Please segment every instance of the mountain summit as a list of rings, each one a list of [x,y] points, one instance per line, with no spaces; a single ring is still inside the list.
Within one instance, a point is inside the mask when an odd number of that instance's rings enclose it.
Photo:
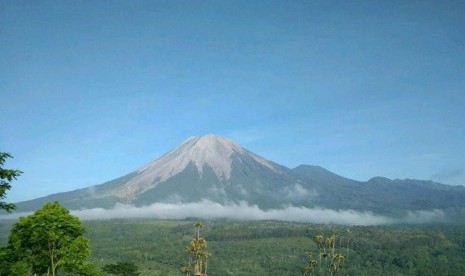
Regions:
[[[20,211],[33,211],[48,201],[57,200],[70,209],[101,208],[111,208],[119,203],[141,206],[156,203],[189,203],[207,200],[225,205],[245,202],[263,209],[279,209],[287,206],[316,207],[335,209],[349,209],[361,211],[370,211],[382,214],[397,215],[408,211],[437,209],[446,210],[459,210],[465,208],[465,188],[418,180],[394,180],[378,177],[365,182],[348,179],[333,173],[319,166],[301,165],[294,169],[277,164],[253,153],[224,137],[209,134],[204,136],[190,137],[179,146],[169,151],[162,156],[144,165],[134,172],[99,185],[18,203],[16,208]]]
[[[235,159],[241,160],[245,158],[251,159],[275,172],[279,172],[279,168],[263,158],[248,151],[226,138],[211,134],[197,137],[191,137],[185,141],[178,147],[170,151],[161,157],[145,165],[137,170],[136,176],[131,179],[123,186],[114,193],[117,197],[125,199],[131,198],[132,199],[138,194],[154,188],[159,184],[180,173],[190,165],[194,165],[201,177],[205,167],[210,168],[219,180],[226,181],[230,181],[233,163]]]

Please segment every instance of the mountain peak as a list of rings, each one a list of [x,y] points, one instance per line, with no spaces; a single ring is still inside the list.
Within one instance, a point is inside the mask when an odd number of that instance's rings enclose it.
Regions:
[[[136,176],[132,179],[114,195],[121,198],[131,198],[138,193],[143,192],[154,187],[158,184],[183,171],[187,166],[191,164],[195,166],[201,176],[205,165],[210,167],[218,178],[222,180],[228,180],[231,176],[233,156],[247,156],[264,166],[274,171],[280,171],[277,167],[265,159],[250,152],[224,137],[211,134],[200,136],[193,136],[184,141],[181,145],[173,149],[159,158],[145,165],[138,170]]]
[[[244,149],[236,144],[232,141],[224,137],[212,134],[207,134],[202,136],[194,136],[185,141],[184,144],[189,143],[194,143],[193,147],[194,146],[197,150],[204,151],[211,153],[227,154],[229,156],[233,152],[243,153]]]

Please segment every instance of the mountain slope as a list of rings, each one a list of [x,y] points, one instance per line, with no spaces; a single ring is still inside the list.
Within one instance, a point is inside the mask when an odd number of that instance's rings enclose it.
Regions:
[[[286,169],[283,167],[266,160],[250,152],[235,144],[228,139],[210,134],[200,137],[192,137],[187,140],[180,146],[170,151],[161,157],[145,165],[138,170],[135,176],[125,183],[125,185],[113,191],[114,195],[119,198],[130,201],[135,199],[138,195],[155,188],[160,184],[181,173],[185,170],[190,170],[189,166],[194,166],[197,172],[202,179],[209,179],[212,177],[223,183],[228,182],[231,178],[234,162],[243,162],[243,164],[257,164],[275,173],[283,173]],[[203,171],[207,168],[212,171]]]
[[[107,208],[118,202],[139,205],[144,205],[156,202],[194,202],[205,199],[223,203],[246,201],[253,203],[260,202],[261,207],[275,207],[280,204],[287,203],[286,198],[282,198],[280,194],[296,181],[290,169],[267,160],[239,146],[226,138],[209,134],[201,137],[191,137],[179,146],[168,152],[159,158],[143,166],[136,171],[117,179],[98,185],[87,188],[69,192],[56,194],[34,200],[18,203],[18,210],[32,210],[45,202],[56,199],[69,208],[78,209],[100,207]]]
[[[393,180],[377,177],[365,182],[357,181],[345,178],[318,166],[304,165],[291,169],[267,160],[243,148],[226,138],[209,134],[204,136],[190,138],[180,145],[159,158],[124,176],[99,185],[64,193],[60,193],[29,201],[17,203],[18,210],[27,211],[39,208],[44,203],[56,199],[69,209],[97,208],[110,208],[117,203],[122,203],[141,206],[159,202],[174,203],[198,202],[204,199],[225,204],[245,202],[256,205],[263,209],[275,209],[287,206],[319,207],[334,209],[350,209],[362,211],[371,211],[382,214],[397,215],[407,211],[439,209],[458,209],[465,208],[465,188],[448,186],[428,181],[412,180]]]
[[[461,209],[465,208],[465,187],[461,186],[451,186],[429,181],[407,179],[403,180],[396,179],[394,180],[382,177],[375,177],[365,182],[357,181],[345,178],[318,166],[302,165],[292,170],[307,183],[312,182],[319,192],[319,198],[318,205],[324,206],[328,208],[339,209],[370,210],[377,213],[396,215],[403,213],[407,210],[411,211],[441,209]]]

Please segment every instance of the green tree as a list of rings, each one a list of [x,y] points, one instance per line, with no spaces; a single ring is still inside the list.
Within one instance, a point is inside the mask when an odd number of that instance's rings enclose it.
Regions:
[[[138,272],[139,268],[134,263],[128,262],[118,262],[115,264],[109,264],[104,266],[102,270],[107,273],[120,276],[136,276],[140,275],[140,272]]]
[[[3,201],[6,196],[6,192],[11,188],[10,182],[15,179],[16,179],[16,177],[22,174],[22,171],[13,169],[4,169],[3,167],[5,162],[7,158],[12,158],[12,155],[8,153],[2,152],[0,152],[0,210],[5,210],[9,212],[15,208],[15,204],[7,203]]]
[[[18,261],[15,258],[9,251],[7,247],[2,247],[4,248],[0,248],[0,275],[5,276],[21,276],[28,275],[30,270],[28,264],[24,262]]]
[[[10,259],[16,262],[27,263],[30,267],[31,273],[36,274],[56,275],[58,269],[62,269],[65,271],[75,271],[85,275],[93,275],[97,273],[92,265],[86,260],[90,254],[89,240],[83,236],[85,230],[80,221],[77,217],[70,215],[68,210],[55,201],[44,205],[43,208],[38,210],[31,215],[26,217],[21,217],[18,222],[14,224],[9,237],[7,250]]]
[[[200,229],[204,227],[204,225],[200,223],[193,224],[197,230],[197,234],[195,238],[191,240],[190,246],[185,248],[184,252],[188,255],[188,263],[181,267],[181,272],[188,276],[192,275],[199,276],[207,276],[208,262],[208,258],[211,254],[206,250],[207,246],[207,243],[205,239],[200,236]]]

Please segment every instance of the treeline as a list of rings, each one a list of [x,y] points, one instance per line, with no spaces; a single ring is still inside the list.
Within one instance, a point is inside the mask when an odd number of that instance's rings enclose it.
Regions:
[[[302,269],[306,264],[306,252],[318,253],[317,248],[312,239],[317,235],[329,236],[335,234],[339,237],[335,248],[346,255],[347,234],[345,226],[309,224],[274,221],[263,221],[243,222],[223,220],[206,222],[202,234],[208,242],[211,255],[209,262],[209,275],[300,275]],[[424,226],[407,226],[390,226],[350,227],[351,239],[347,258],[341,267],[343,275],[460,275],[465,269],[465,226],[432,225]],[[83,222],[87,226],[92,252],[91,258],[99,266],[123,260],[134,262],[140,267],[143,275],[180,275],[180,265],[185,262],[186,257],[182,250],[186,247],[194,234],[193,221],[129,220],[105,220]]]
[[[339,275],[462,275],[465,270],[465,226],[435,225],[414,226],[410,225],[353,227],[272,221],[263,221],[243,222],[223,220],[205,222],[201,234],[208,243],[208,250],[211,254],[208,261],[208,275],[301,275],[303,269],[307,264],[307,253],[318,254],[318,249],[313,239],[318,235],[329,237],[336,234],[335,252],[346,256],[341,265]],[[179,221],[140,219],[117,219],[113,220],[87,221],[82,222],[87,230],[86,236],[90,241],[91,252],[90,259],[99,268],[119,262],[128,262],[136,264],[142,275],[182,275],[180,269],[186,261],[186,255],[183,251],[196,234],[193,224],[198,220],[183,220]],[[11,222],[3,221],[0,225],[1,246],[5,246],[5,231],[9,231]],[[346,230],[350,230],[350,241],[347,247],[349,237]]]

